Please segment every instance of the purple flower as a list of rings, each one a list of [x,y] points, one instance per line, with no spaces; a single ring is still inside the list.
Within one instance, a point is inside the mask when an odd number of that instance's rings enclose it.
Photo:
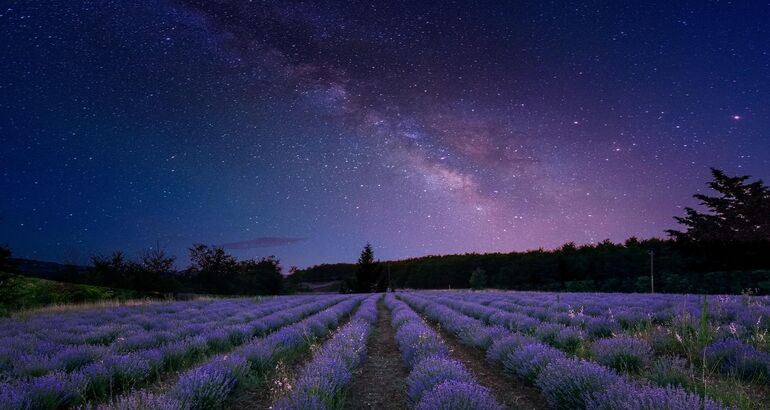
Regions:
[[[620,326],[617,321],[601,316],[603,317],[590,317],[586,319],[585,326],[586,331],[592,338],[604,338],[612,336],[615,333],[620,331]]]
[[[250,344],[246,346],[241,350],[241,354],[247,359],[253,369],[260,373],[264,372],[271,368],[274,364],[275,350],[272,345],[263,341],[258,341],[260,342]]]
[[[248,365],[245,359],[240,356],[231,355],[218,357],[202,366],[192,369],[181,376],[173,391],[173,396],[191,410],[218,408],[227,398],[232,390],[238,382],[248,372]]]
[[[318,395],[302,391],[301,391],[278,400],[272,407],[275,410],[327,410],[327,407],[322,399]]]
[[[55,409],[65,407],[75,397],[76,392],[72,385],[67,382],[66,374],[60,373],[51,373],[51,374],[33,379],[23,385],[21,389],[24,393],[26,397],[25,401],[26,405],[25,408],[36,409]]]
[[[424,393],[442,382],[450,380],[468,382],[473,382],[473,378],[460,362],[446,357],[438,356],[431,356],[420,361],[414,366],[407,379],[407,393],[410,400],[414,403],[418,403]]]
[[[411,366],[423,358],[432,355],[439,355],[448,356],[448,350],[438,335],[423,323],[409,322],[402,325],[396,332],[396,338],[403,357],[406,363]]]
[[[591,398],[607,389],[610,385],[623,381],[619,375],[598,364],[586,361],[568,358],[553,360],[542,370],[536,380],[536,384],[541,390],[549,404],[557,410],[568,410],[585,408],[587,401]]]
[[[565,326],[560,324],[554,323],[542,323],[536,328],[535,333],[536,337],[548,344],[554,345],[557,337],[564,328],[565,330]]]
[[[105,354],[105,349],[87,345],[79,345],[66,348],[53,357],[52,361],[56,364],[56,367],[69,372],[82,367],[99,359]]]
[[[0,386],[0,403],[8,410],[26,410],[26,399],[24,393],[20,390],[18,386],[15,386],[8,383],[2,383]]]
[[[664,388],[660,387],[642,386],[624,382],[619,382],[608,386],[605,390],[591,396],[587,401],[585,409],[590,410],[690,410],[694,409],[711,410],[725,409],[710,399],[703,399],[698,395],[679,388],[669,387]]]
[[[314,360],[307,366],[305,367],[297,380],[296,389],[311,392],[315,392],[323,397],[333,397],[337,394],[349,383],[351,376],[350,372],[343,361],[337,358],[329,357],[322,357]]]
[[[559,350],[541,343],[534,343],[532,344],[524,345],[520,348],[509,353],[503,358],[502,363],[506,371],[531,381],[535,380],[543,369],[552,361],[567,358],[566,354]]]
[[[417,410],[502,410],[502,406],[498,403],[487,389],[476,384],[452,380],[443,382],[424,394],[422,398],[415,408]]]
[[[177,410],[186,408],[176,399],[167,395],[161,395],[142,391],[126,396],[108,405],[109,410]]]
[[[130,354],[126,355],[120,355],[108,356],[104,361],[104,366],[108,369],[112,376],[113,383],[118,387],[124,388],[132,386],[148,378],[151,372],[151,367],[149,363],[135,354]]]
[[[622,372],[637,373],[651,360],[652,353],[648,343],[628,335],[621,335],[613,338],[601,339],[594,342],[591,348],[592,354],[597,362]]]
[[[585,338],[584,333],[575,327],[566,327],[561,329],[554,339],[554,345],[567,352],[574,353],[580,346]]]
[[[489,348],[486,355],[488,360],[500,363],[506,358],[508,354],[517,350],[523,346],[523,345],[537,343],[536,339],[519,333],[509,334],[509,336],[497,339],[493,343]]]
[[[715,343],[705,349],[706,362],[711,366],[717,368],[722,373],[729,374],[733,374],[745,380],[754,380],[765,381],[770,379],[770,353],[759,351],[752,346],[735,339],[727,339]]]

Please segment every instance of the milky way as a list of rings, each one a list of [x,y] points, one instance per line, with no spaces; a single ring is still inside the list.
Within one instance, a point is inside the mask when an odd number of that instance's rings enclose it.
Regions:
[[[364,3],[147,0],[128,2],[25,2],[0,11],[3,58],[0,78],[1,158],[0,242],[7,242],[19,256],[85,263],[89,255],[123,249],[133,256],[157,242],[185,260],[185,248],[194,242],[223,245],[239,257],[276,255],[288,266],[354,260],[365,241],[372,241],[378,258],[389,259],[441,253],[507,251],[640,237],[663,236],[683,207],[695,204],[690,195],[705,188],[711,166],[768,179],[770,166],[770,6],[752,2],[547,2],[431,2],[419,1]]]

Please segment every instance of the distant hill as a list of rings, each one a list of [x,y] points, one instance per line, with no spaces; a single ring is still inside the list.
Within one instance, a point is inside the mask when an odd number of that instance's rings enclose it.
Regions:
[[[56,304],[66,304],[120,300],[137,299],[149,297],[156,298],[163,297],[159,294],[151,292],[141,292],[137,291],[61,282],[45,279],[29,277],[10,273],[0,272],[0,316],[4,316],[16,311],[41,307]]]
[[[10,261],[13,267],[12,272],[26,276],[55,280],[62,279],[66,277],[77,276],[88,272],[90,268],[81,266],[46,261],[42,261],[20,258],[12,258]]]
[[[334,281],[339,281],[346,277],[355,273],[356,265],[348,263],[338,263],[334,264],[324,264],[318,265],[305,269],[299,270],[287,277],[287,282],[295,284],[306,282],[309,283],[322,283]]]

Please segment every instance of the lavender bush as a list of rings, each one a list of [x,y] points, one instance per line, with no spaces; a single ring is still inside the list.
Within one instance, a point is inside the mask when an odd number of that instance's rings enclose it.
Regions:
[[[652,354],[651,349],[647,343],[643,341],[633,337],[625,335],[616,336],[618,337],[597,340],[593,344],[591,350],[594,357],[597,362],[622,372],[637,373],[646,365],[650,362]]]
[[[426,393],[420,401],[415,407],[416,410],[502,410],[502,408],[490,394],[489,390],[474,383],[451,380],[442,383]]]
[[[560,410],[568,410],[585,408],[590,399],[602,393],[612,385],[623,381],[620,376],[604,367],[594,363],[575,359],[558,359],[552,361],[541,371],[536,380],[536,385],[540,388],[549,404],[554,408]]]
[[[418,403],[425,392],[430,390],[439,384],[449,380],[468,382],[473,382],[473,379],[469,372],[457,361],[444,356],[430,356],[422,360],[414,366],[407,379],[407,394],[412,403]]]

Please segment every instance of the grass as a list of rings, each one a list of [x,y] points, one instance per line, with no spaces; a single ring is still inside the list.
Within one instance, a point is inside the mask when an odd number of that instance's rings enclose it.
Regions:
[[[159,294],[129,290],[77,284],[67,283],[0,272],[0,316],[8,316],[17,312],[33,309],[44,308],[43,310],[57,311],[66,310],[74,306],[78,308],[87,307],[89,303],[98,306],[103,306],[113,304],[131,304],[146,303],[148,298],[159,298]]]

